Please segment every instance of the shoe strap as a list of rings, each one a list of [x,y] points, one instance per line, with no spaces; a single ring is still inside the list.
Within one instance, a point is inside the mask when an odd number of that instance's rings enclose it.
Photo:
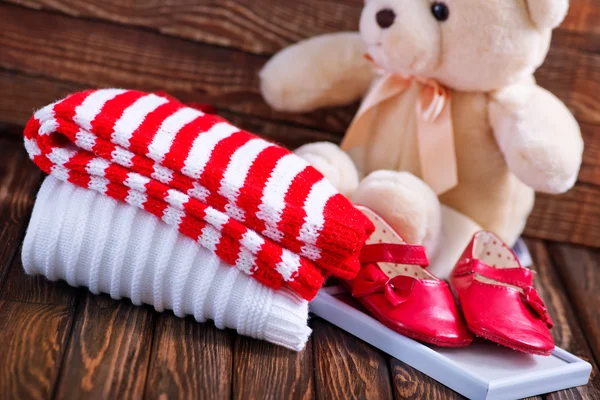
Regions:
[[[363,247],[360,257],[361,264],[382,262],[387,263],[415,265],[425,267],[429,265],[429,261],[427,257],[426,251],[424,246],[403,244],[381,243],[376,244],[370,244]]]
[[[472,259],[468,258],[460,261],[453,273],[454,276],[462,276],[476,273],[484,277],[500,282],[523,288],[527,288],[533,286],[533,272],[529,269],[521,267],[513,268],[497,268],[489,265],[478,259]]]

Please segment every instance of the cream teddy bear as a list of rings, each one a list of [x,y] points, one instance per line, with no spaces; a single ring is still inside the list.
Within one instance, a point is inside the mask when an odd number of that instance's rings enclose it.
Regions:
[[[447,0],[440,2],[429,0],[366,0],[360,23],[360,33],[329,34],[306,40],[281,51],[261,71],[261,90],[267,102],[277,110],[303,112],[323,107],[349,104],[365,96],[363,104],[340,148],[332,143],[313,143],[300,148],[295,152],[317,168],[356,203],[370,207],[390,223],[408,242],[425,244],[432,262],[431,271],[445,278],[474,233],[482,229],[495,232],[509,245],[513,245],[523,230],[534,203],[534,192],[561,193],[571,188],[576,181],[582,158],[583,143],[577,122],[562,102],[534,82],[533,73],[542,63],[549,48],[552,29],[560,24],[568,10],[568,0]]]

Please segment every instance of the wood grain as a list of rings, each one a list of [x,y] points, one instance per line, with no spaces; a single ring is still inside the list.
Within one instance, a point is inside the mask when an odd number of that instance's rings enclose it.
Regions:
[[[3,399],[45,399],[50,398],[58,375],[65,348],[72,319],[73,311],[71,307],[45,304],[32,304],[0,300],[0,355],[0,394]]]
[[[390,381],[390,374],[387,361],[388,356],[355,337],[319,318],[312,319],[316,391],[318,399],[347,399],[351,398],[372,399],[385,399],[393,397]]]
[[[600,186],[600,139],[600,125],[592,125],[584,123],[580,124],[585,145],[582,164],[578,179],[579,182],[591,184],[596,186]]]
[[[4,122],[14,127],[7,132],[0,131],[0,138],[3,134],[18,139],[22,132],[22,127],[32,115],[34,111],[67,95],[78,91],[85,90],[88,86],[58,81],[36,76],[28,76],[5,70],[0,70],[0,118],[4,118]],[[327,141],[338,143],[341,139],[341,135],[331,133],[320,130],[282,123],[226,110],[219,109],[218,113],[238,126],[249,131],[293,149],[308,142]]]
[[[235,340],[234,355],[233,384],[233,398],[238,399],[311,399],[315,397],[314,389],[312,345],[310,341],[303,352],[298,353],[266,342],[238,335]]]
[[[592,53],[585,53],[571,48],[553,47],[552,46],[544,63],[534,74],[539,85],[549,90],[563,101],[573,113],[579,122],[600,125],[600,110],[597,102],[600,98],[598,91],[600,87],[600,54]]]
[[[598,188],[592,185],[584,184],[579,184],[565,194],[558,196],[553,195],[537,194],[535,206],[529,218],[524,235],[556,241],[563,241],[596,247],[600,247],[600,208]]]
[[[600,376],[598,372],[598,367],[582,330],[586,326],[579,324],[573,306],[569,300],[569,295],[562,283],[562,279],[556,270],[544,242],[530,239],[526,241],[534,261],[533,269],[537,272],[534,284],[548,308],[550,315],[555,323],[555,327],[552,332],[556,345],[591,363],[593,367],[592,376],[588,385],[547,395],[549,400],[560,399],[591,399],[600,398]]]
[[[40,275],[33,276],[25,274],[22,264],[21,257],[21,247],[19,247],[15,257],[6,278],[5,282],[0,291],[0,300],[9,300],[13,301],[40,304],[48,304],[70,306],[74,306],[77,298],[81,295],[82,290],[70,287],[65,281],[52,282]]]
[[[390,369],[392,376],[392,383],[395,399],[422,399],[435,400],[458,399],[466,399],[452,390],[426,375],[415,369],[392,357],[390,360]]]
[[[0,67],[33,75],[39,75],[87,86],[98,87],[116,86],[149,91],[164,90],[184,101],[194,101],[213,104],[224,109],[275,120],[287,121],[331,132],[344,132],[349,123],[357,106],[344,109],[324,110],[304,115],[287,114],[275,112],[260,98],[258,72],[266,61],[266,57],[178,39],[151,32],[105,23],[71,18],[56,14],[30,10],[0,3],[0,23],[4,27],[0,36]]]
[[[389,357],[389,368],[391,376],[391,383],[395,399],[464,399],[464,397],[419,371],[392,357]],[[370,312],[366,309],[349,294],[336,295],[337,299],[365,313]],[[327,281],[336,284],[335,279],[333,282]]]
[[[33,113],[40,108],[64,97],[68,94],[86,89],[88,86],[53,80],[37,76],[27,76],[11,71],[0,69],[0,118],[2,122],[7,124],[13,128],[0,131],[0,136],[12,136],[18,140],[23,133],[23,128],[28,120],[32,117]]]
[[[68,0],[64,1],[50,0],[11,0],[11,2],[36,9],[46,9],[61,12],[70,16],[91,18],[108,21],[130,26],[144,27],[165,34],[201,42],[234,48],[257,54],[271,54],[280,49],[304,38],[330,32],[357,30],[363,0],[341,0],[333,1],[311,0],[283,1],[257,0],[198,0],[194,1],[174,0],[158,2],[143,2],[132,0],[86,1]]]
[[[104,295],[94,296],[88,293],[79,306],[68,349],[56,390],[57,398],[82,399],[97,398],[140,399],[143,393],[151,348],[154,323],[154,313],[147,307],[137,307],[126,301],[114,301]]]
[[[561,26],[559,30],[554,33],[554,42],[568,48],[577,48],[596,53],[600,52],[600,30],[597,22],[600,18],[600,3],[596,0],[571,0],[569,12],[566,19]]]
[[[550,244],[549,249],[563,283],[574,307],[577,316],[595,355],[596,360],[600,360],[600,304],[600,251],[564,244]]]
[[[332,142],[338,144],[341,142],[342,136],[314,129],[303,128],[298,126],[275,123],[266,120],[228,111],[219,112],[219,114],[233,123],[237,126],[293,150],[307,143],[322,141]]]
[[[600,121],[600,108],[598,104],[600,97],[597,91],[600,86],[600,54],[594,53],[585,53],[572,49],[552,47],[544,64],[536,73],[536,77],[540,85],[551,91],[565,102],[580,122],[599,125]]]
[[[30,162],[20,142],[9,140],[0,136],[0,270],[0,289],[17,250],[32,209],[36,191],[42,175],[38,168]]]
[[[600,5],[597,0],[571,0],[570,5],[569,14],[560,29],[581,33],[588,33],[593,35],[600,34],[600,26],[596,23],[600,17]]]
[[[301,0],[290,2],[262,0],[242,0],[232,1],[198,0],[191,2],[183,0],[171,0],[159,3],[128,0],[115,0],[105,1],[95,0],[83,2],[75,0],[8,0],[13,3],[36,9],[46,9],[60,12],[75,17],[85,17],[151,29],[165,34],[201,42],[230,47],[261,54],[271,54],[284,47],[303,39],[325,33],[356,30],[364,2],[360,0],[339,0],[335,1]],[[600,32],[597,21],[600,17],[600,7],[596,0],[571,0],[570,12],[561,27],[555,31],[555,41],[567,47],[598,51],[600,47]]]
[[[168,311],[159,315],[156,324],[150,364],[145,393],[145,398],[152,399],[190,399],[215,398],[231,398],[233,332],[216,329],[212,323],[199,323],[190,318],[184,319],[178,318]]]

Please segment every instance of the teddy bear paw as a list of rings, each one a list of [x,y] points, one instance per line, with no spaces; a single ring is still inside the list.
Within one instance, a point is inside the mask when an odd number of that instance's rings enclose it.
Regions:
[[[298,148],[294,153],[310,164],[325,176],[338,191],[343,195],[348,196],[355,190],[358,185],[358,172],[351,158],[335,144],[326,142],[320,142],[318,143],[311,143]]]
[[[407,172],[380,170],[370,174],[361,182],[351,198],[353,202],[370,208],[383,217],[408,243],[425,245],[430,253],[435,253],[441,229],[441,210],[439,201],[436,195],[428,185],[415,176]]]

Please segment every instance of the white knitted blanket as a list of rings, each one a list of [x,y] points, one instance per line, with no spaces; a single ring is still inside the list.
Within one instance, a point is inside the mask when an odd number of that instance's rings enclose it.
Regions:
[[[298,351],[304,348],[311,331],[307,324],[309,303],[287,289],[273,290],[223,262],[213,253],[145,211],[90,190],[85,189],[49,176],[44,182],[38,194],[23,246],[23,264],[27,274],[41,274],[51,280],[63,279],[73,286],[85,286],[96,294],[102,292],[110,294],[114,299],[129,298],[137,305],[144,303],[152,305],[159,311],[171,308],[177,316],[193,315],[199,323],[212,318],[218,328],[232,328],[241,334],[264,340]]]

